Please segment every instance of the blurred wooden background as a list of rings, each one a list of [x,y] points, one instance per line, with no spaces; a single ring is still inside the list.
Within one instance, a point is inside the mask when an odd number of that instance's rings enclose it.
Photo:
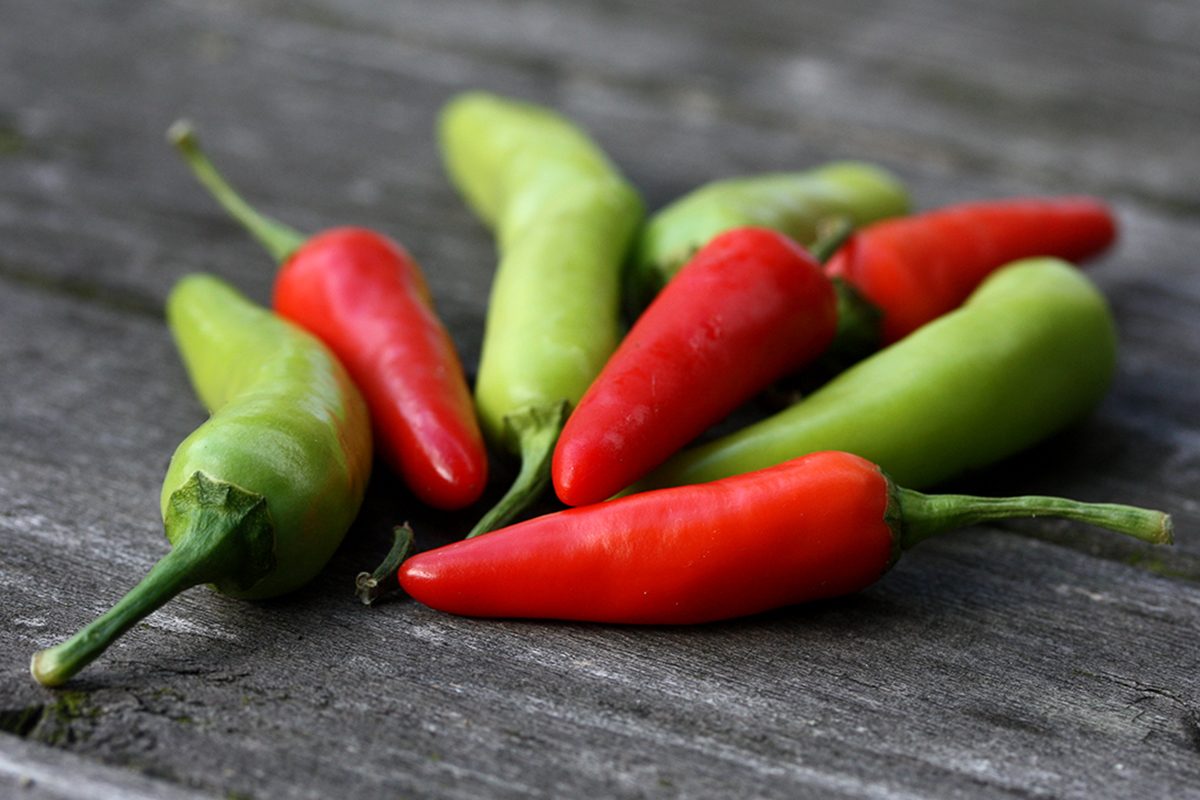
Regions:
[[[1024,2],[851,0],[835,3],[492,0],[170,0],[0,0],[0,684],[0,795],[25,798],[632,797],[1004,798],[1200,797],[1200,505],[1200,6],[1190,0]],[[439,107],[453,92],[478,86],[558,108],[591,131],[655,208],[714,177],[808,166],[841,156],[874,160],[902,175],[922,209],[968,198],[1094,192],[1119,210],[1122,242],[1090,272],[1111,299],[1123,339],[1117,380],[1095,416],[1032,451],[946,488],[992,493],[1050,493],[1159,506],[1177,516],[1177,547],[1152,550],[1097,532],[1049,521],[976,528],[915,549],[881,583],[855,597],[689,630],[452,619],[404,601],[364,610],[350,594],[353,575],[385,550],[390,523],[411,518],[425,547],[454,539],[476,515],[423,512],[386,472],[377,469],[363,516],[324,575],[296,596],[253,606],[194,589],[151,617],[66,688],[48,692],[28,678],[27,659],[107,608],[166,550],[157,513],[158,486],[173,447],[203,419],[162,321],[166,291],[187,271],[215,271],[265,303],[274,272],[270,260],[199,190],[162,136],[175,117],[193,118],[212,156],[260,208],[305,231],[354,222],[389,232],[418,257],[469,368],[475,366],[493,260],[492,240],[445,181],[431,131]]]

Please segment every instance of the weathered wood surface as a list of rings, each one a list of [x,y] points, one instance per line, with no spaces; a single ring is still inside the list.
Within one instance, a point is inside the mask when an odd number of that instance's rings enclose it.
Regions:
[[[1189,0],[1026,2],[653,3],[455,0],[259,2],[0,2],[0,578],[5,600],[0,616],[0,797],[618,796],[623,797],[1200,797],[1200,505],[1200,263],[1200,7]],[[558,107],[590,129],[655,206],[712,177],[802,166],[841,156],[875,159],[904,176],[920,206],[1015,193],[1097,192],[1117,205],[1123,224],[1122,244],[1091,271],[1112,300],[1124,342],[1113,392],[1091,419],[1033,451],[956,484],[983,492],[1051,492],[1159,506],[1177,515],[1178,546],[1154,551],[1074,526],[1044,521],[974,529],[918,548],[878,585],[856,597],[688,630],[459,620],[402,601],[366,611],[348,593],[353,574],[383,550],[390,522],[413,518],[427,546],[452,539],[472,516],[423,513],[387,474],[377,470],[364,515],[325,574],[294,597],[253,606],[194,589],[151,617],[65,690],[43,691],[27,677],[27,659],[109,606],[166,548],[157,523],[157,488],[170,451],[202,419],[161,318],[167,288],[188,270],[216,271],[265,302],[271,265],[194,184],[161,137],[174,117],[190,115],[226,171],[266,210],[305,230],[354,221],[394,233],[421,261],[468,365],[476,362],[493,246],[443,178],[431,132],[438,106],[455,90],[482,86]]]

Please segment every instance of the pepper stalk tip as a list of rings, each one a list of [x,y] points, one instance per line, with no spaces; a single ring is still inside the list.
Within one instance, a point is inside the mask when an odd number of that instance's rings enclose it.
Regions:
[[[170,125],[166,134],[168,142],[178,147],[185,147],[190,146],[196,143],[195,129],[193,123],[189,120],[185,118],[180,118]]]
[[[398,568],[410,553],[414,543],[414,534],[408,522],[393,528],[394,540],[389,552],[373,572],[360,572],[355,579],[356,595],[364,605],[370,606],[380,598],[399,590]]]

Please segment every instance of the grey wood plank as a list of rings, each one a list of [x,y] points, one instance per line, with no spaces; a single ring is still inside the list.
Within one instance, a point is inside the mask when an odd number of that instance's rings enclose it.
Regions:
[[[543,0],[217,2],[211,0],[0,3],[0,405],[0,727],[20,735],[0,735],[0,793],[31,797],[120,796],[321,797],[357,793],[446,797],[591,795],[633,797],[1200,797],[1200,699],[1194,638],[1200,606],[1196,364],[1200,359],[1197,199],[1200,10],[1184,0],[1001,4],[848,0],[837,4],[665,2],[550,3]],[[365,612],[347,592],[353,574],[380,554],[390,523],[411,516],[426,547],[455,538],[473,517],[421,511],[389,475],[377,471],[363,516],[324,575],[290,599],[247,605],[194,589],[149,619],[64,692],[47,692],[28,680],[26,660],[113,602],[166,549],[157,520],[157,487],[170,450],[203,416],[174,357],[159,311],[169,285],[187,270],[215,270],[264,301],[272,278],[269,262],[201,193],[161,139],[176,115],[193,116],[216,159],[261,207],[306,230],[351,221],[393,232],[419,257],[469,367],[476,361],[493,245],[443,179],[431,133],[438,106],[453,90],[482,85],[557,106],[589,127],[655,206],[710,178],[858,156],[898,170],[923,208],[973,196],[1094,191],[1117,203],[1124,229],[1120,247],[1091,270],[1112,301],[1124,343],[1112,394],[1090,420],[1026,454],[954,485],[987,493],[1041,491],[1162,506],[1177,514],[1179,546],[1164,552],[1048,520],[973,530],[914,550],[877,586],[855,597],[699,629],[645,629],[458,620],[401,601]]]
[[[456,89],[475,84],[537,96],[590,123],[656,203],[711,177],[845,155],[868,156],[958,184],[957,192],[985,195],[987,188],[944,178],[982,172],[1022,179],[1012,191],[1099,191],[1187,209],[1194,204],[1195,125],[1200,96],[1193,80],[1196,53],[1180,46],[1149,46],[1159,26],[1184,31],[1197,24],[1185,6],[1158,2],[1130,22],[1120,3],[1078,14],[1093,23],[1065,25],[1055,11],[1048,19],[971,7],[955,14],[933,4],[916,15],[908,3],[825,9],[781,27],[767,10],[748,15],[729,35],[762,37],[733,46],[714,39],[725,31],[700,4],[647,20],[630,8],[613,14],[532,5],[519,14],[509,4],[447,3],[442,11],[390,4],[310,6],[308,15],[288,15],[286,6],[266,6],[262,16],[220,4],[120,4],[113,14],[102,4],[55,4],[10,30],[4,49],[13,129],[32,157],[16,160],[15,193],[5,193],[21,242],[39,230],[38,251],[56,271],[84,263],[88,276],[106,275],[117,262],[138,286],[161,284],[157,266],[172,254],[140,231],[175,231],[188,212],[214,217],[208,204],[161,143],[161,133],[177,114],[193,114],[212,134],[248,192],[301,227],[314,228],[348,218],[392,229],[420,255],[448,212],[470,231],[466,216],[441,177],[429,132],[438,103]],[[1013,93],[1049,93],[1042,105],[1011,97],[937,91],[905,72],[937,53],[941,58],[923,69],[951,80],[993,80]],[[254,246],[233,236],[218,245],[238,248],[228,257],[262,288],[268,280]],[[518,36],[538,14],[593,36]],[[123,92],[96,92],[77,78],[83,62]],[[607,78],[607,68],[660,77],[652,87]],[[488,272],[479,270],[446,294],[463,299]],[[789,69],[803,75],[808,58],[829,81],[788,79]],[[37,43],[51,35],[72,37],[51,53],[41,53]],[[499,57],[519,42],[534,53],[513,63]],[[665,156],[645,143],[680,141],[690,144]],[[487,251],[476,229],[475,248],[456,254],[481,261]],[[86,235],[87,249],[47,243]],[[703,81],[699,99],[688,100],[688,80]],[[27,250],[17,248],[6,260],[27,265]],[[129,206],[130,193],[154,202]],[[922,195],[923,206],[946,198]],[[78,12],[88,24],[68,24]]]
[[[85,795],[96,800],[195,800],[213,795],[187,790],[168,782],[125,769],[104,766],[90,759],[9,736],[0,737],[0,793],[7,797],[18,797],[22,800],[67,800]]]

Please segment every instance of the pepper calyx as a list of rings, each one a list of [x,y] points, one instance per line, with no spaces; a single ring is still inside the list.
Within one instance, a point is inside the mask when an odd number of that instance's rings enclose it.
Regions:
[[[274,528],[264,496],[198,471],[169,496],[164,522],[167,537],[179,558],[191,564],[192,577],[196,583],[211,583],[221,590],[234,594],[247,591],[274,569],[276,564]]]

